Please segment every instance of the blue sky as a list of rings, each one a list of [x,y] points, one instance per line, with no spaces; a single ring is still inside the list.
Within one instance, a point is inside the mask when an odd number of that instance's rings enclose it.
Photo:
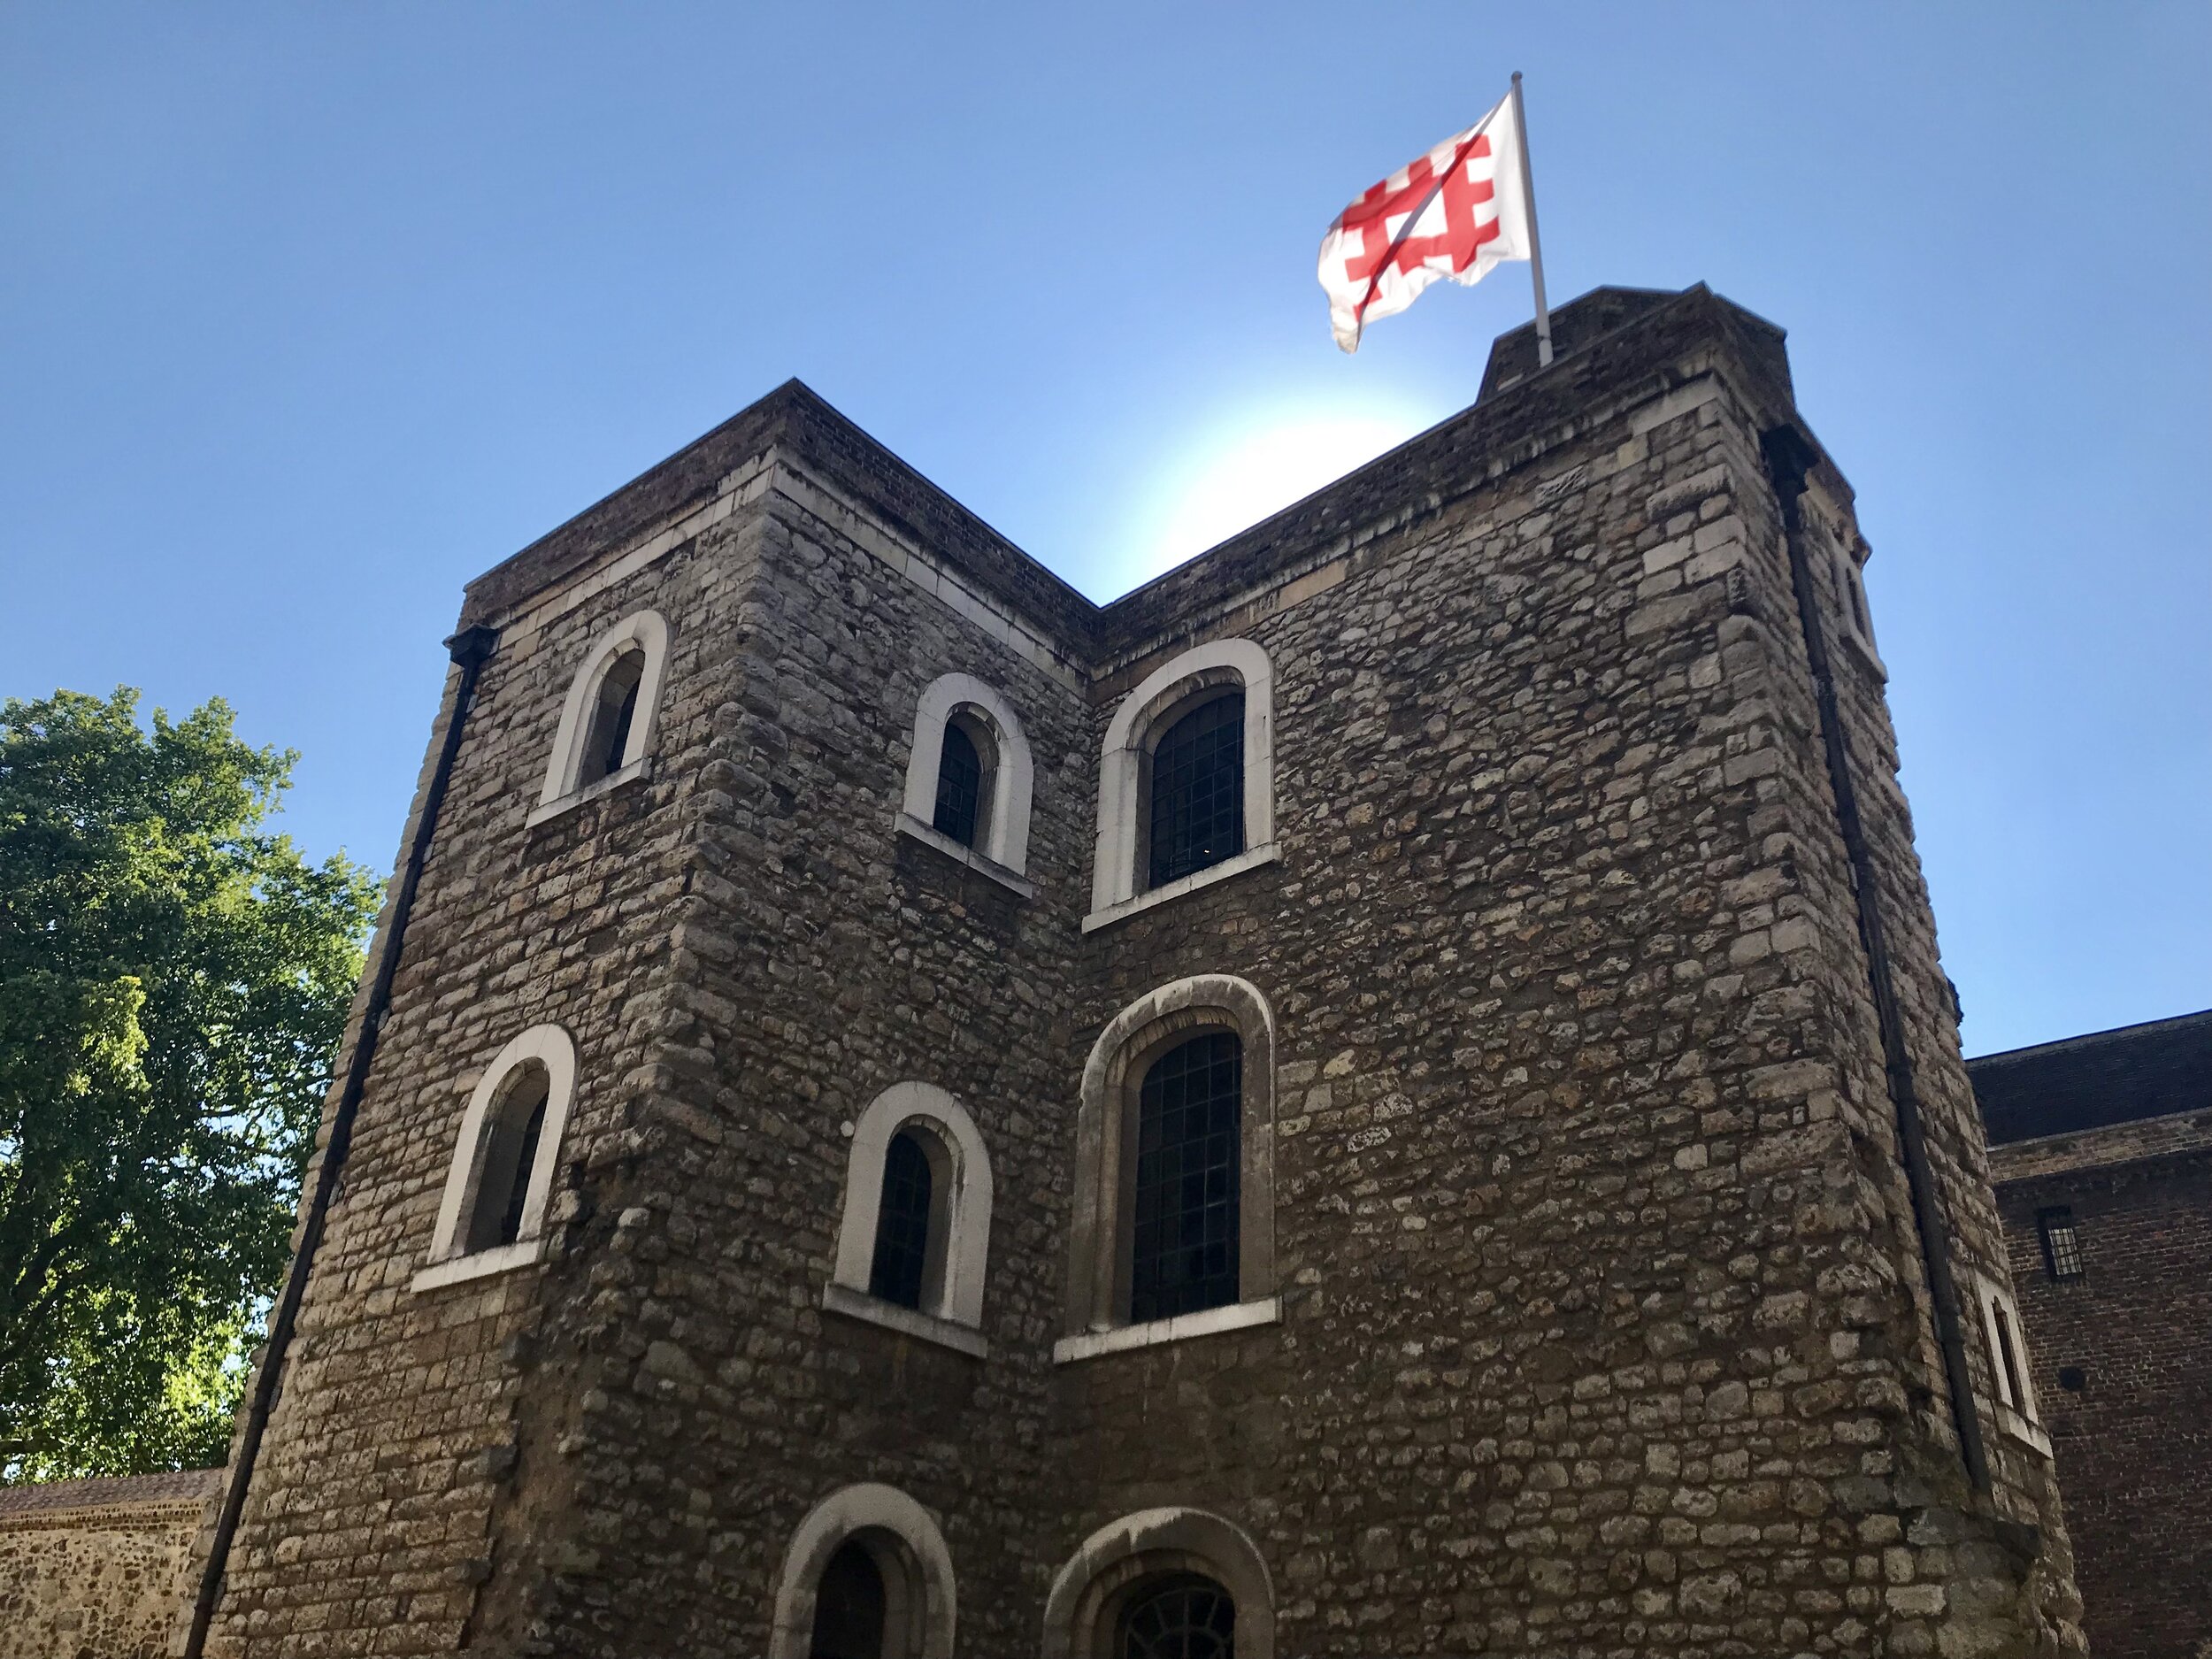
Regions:
[[[1051,567],[1103,598],[1472,400],[1489,339],[1526,316],[1525,271],[1431,294],[1345,359],[1330,343],[1313,253],[1328,219],[1356,190],[1478,115],[1522,68],[1554,298],[1603,283],[1711,286],[1788,327],[1802,409],[1857,487],[1908,788],[1973,1053],[2212,1004],[2212,653],[2202,491],[2212,458],[2211,7],[2174,5],[971,6],[389,4],[349,6],[11,5],[0,20],[0,695],[134,684],[173,709],[225,695],[249,737],[303,752],[286,825],[304,846],[388,866],[428,731],[461,583],[794,373]]]

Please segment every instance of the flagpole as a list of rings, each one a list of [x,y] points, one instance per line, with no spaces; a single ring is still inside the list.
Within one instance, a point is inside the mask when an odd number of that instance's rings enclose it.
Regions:
[[[1549,365],[1554,359],[1532,174],[1521,73],[1516,70],[1512,76],[1511,89],[1518,143],[1521,180],[1528,223],[1539,364],[1540,369]]]

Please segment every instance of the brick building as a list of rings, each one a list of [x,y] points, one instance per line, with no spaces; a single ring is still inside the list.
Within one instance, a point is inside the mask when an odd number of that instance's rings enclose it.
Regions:
[[[2093,1648],[2100,1659],[2202,1659],[2212,1653],[2212,1010],[1978,1058],[1969,1064],[1987,1128],[1992,1169],[2029,1340],[2032,1380],[2053,1440]]]
[[[1502,338],[1471,409],[1113,604],[1093,606],[793,382],[471,585],[446,697],[303,1212],[302,1240],[218,1522],[207,1531],[206,1652],[893,1656],[1235,1654],[2019,1655],[2081,1651],[2071,1563],[2042,1431],[1983,1331],[2014,1314],[2004,1242],[1896,769],[1848,485],[1797,419],[1780,331],[1703,290],[1601,290],[1556,314],[1560,360],[1539,373],[1528,329]]]

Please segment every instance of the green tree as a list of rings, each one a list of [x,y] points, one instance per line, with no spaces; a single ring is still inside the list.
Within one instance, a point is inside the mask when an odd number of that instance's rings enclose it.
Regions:
[[[296,755],[242,744],[219,699],[176,722],[157,709],[148,731],[127,687],[106,700],[75,693],[0,704],[0,1480],[135,1472],[220,1462],[261,1314],[285,1265],[294,1205],[381,887],[341,856],[315,867],[265,825],[288,786]]]

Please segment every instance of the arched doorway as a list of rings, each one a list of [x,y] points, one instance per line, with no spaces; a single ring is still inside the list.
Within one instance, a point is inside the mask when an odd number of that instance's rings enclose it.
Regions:
[[[835,1492],[809,1512],[794,1535],[777,1587],[767,1659],[953,1659],[955,1649],[954,1582],[950,1559],[935,1520],[910,1497],[886,1485],[863,1484]]]
[[[847,1541],[829,1558],[817,1588],[809,1659],[886,1659],[887,1594],[882,1574],[871,1553],[857,1542]]]

